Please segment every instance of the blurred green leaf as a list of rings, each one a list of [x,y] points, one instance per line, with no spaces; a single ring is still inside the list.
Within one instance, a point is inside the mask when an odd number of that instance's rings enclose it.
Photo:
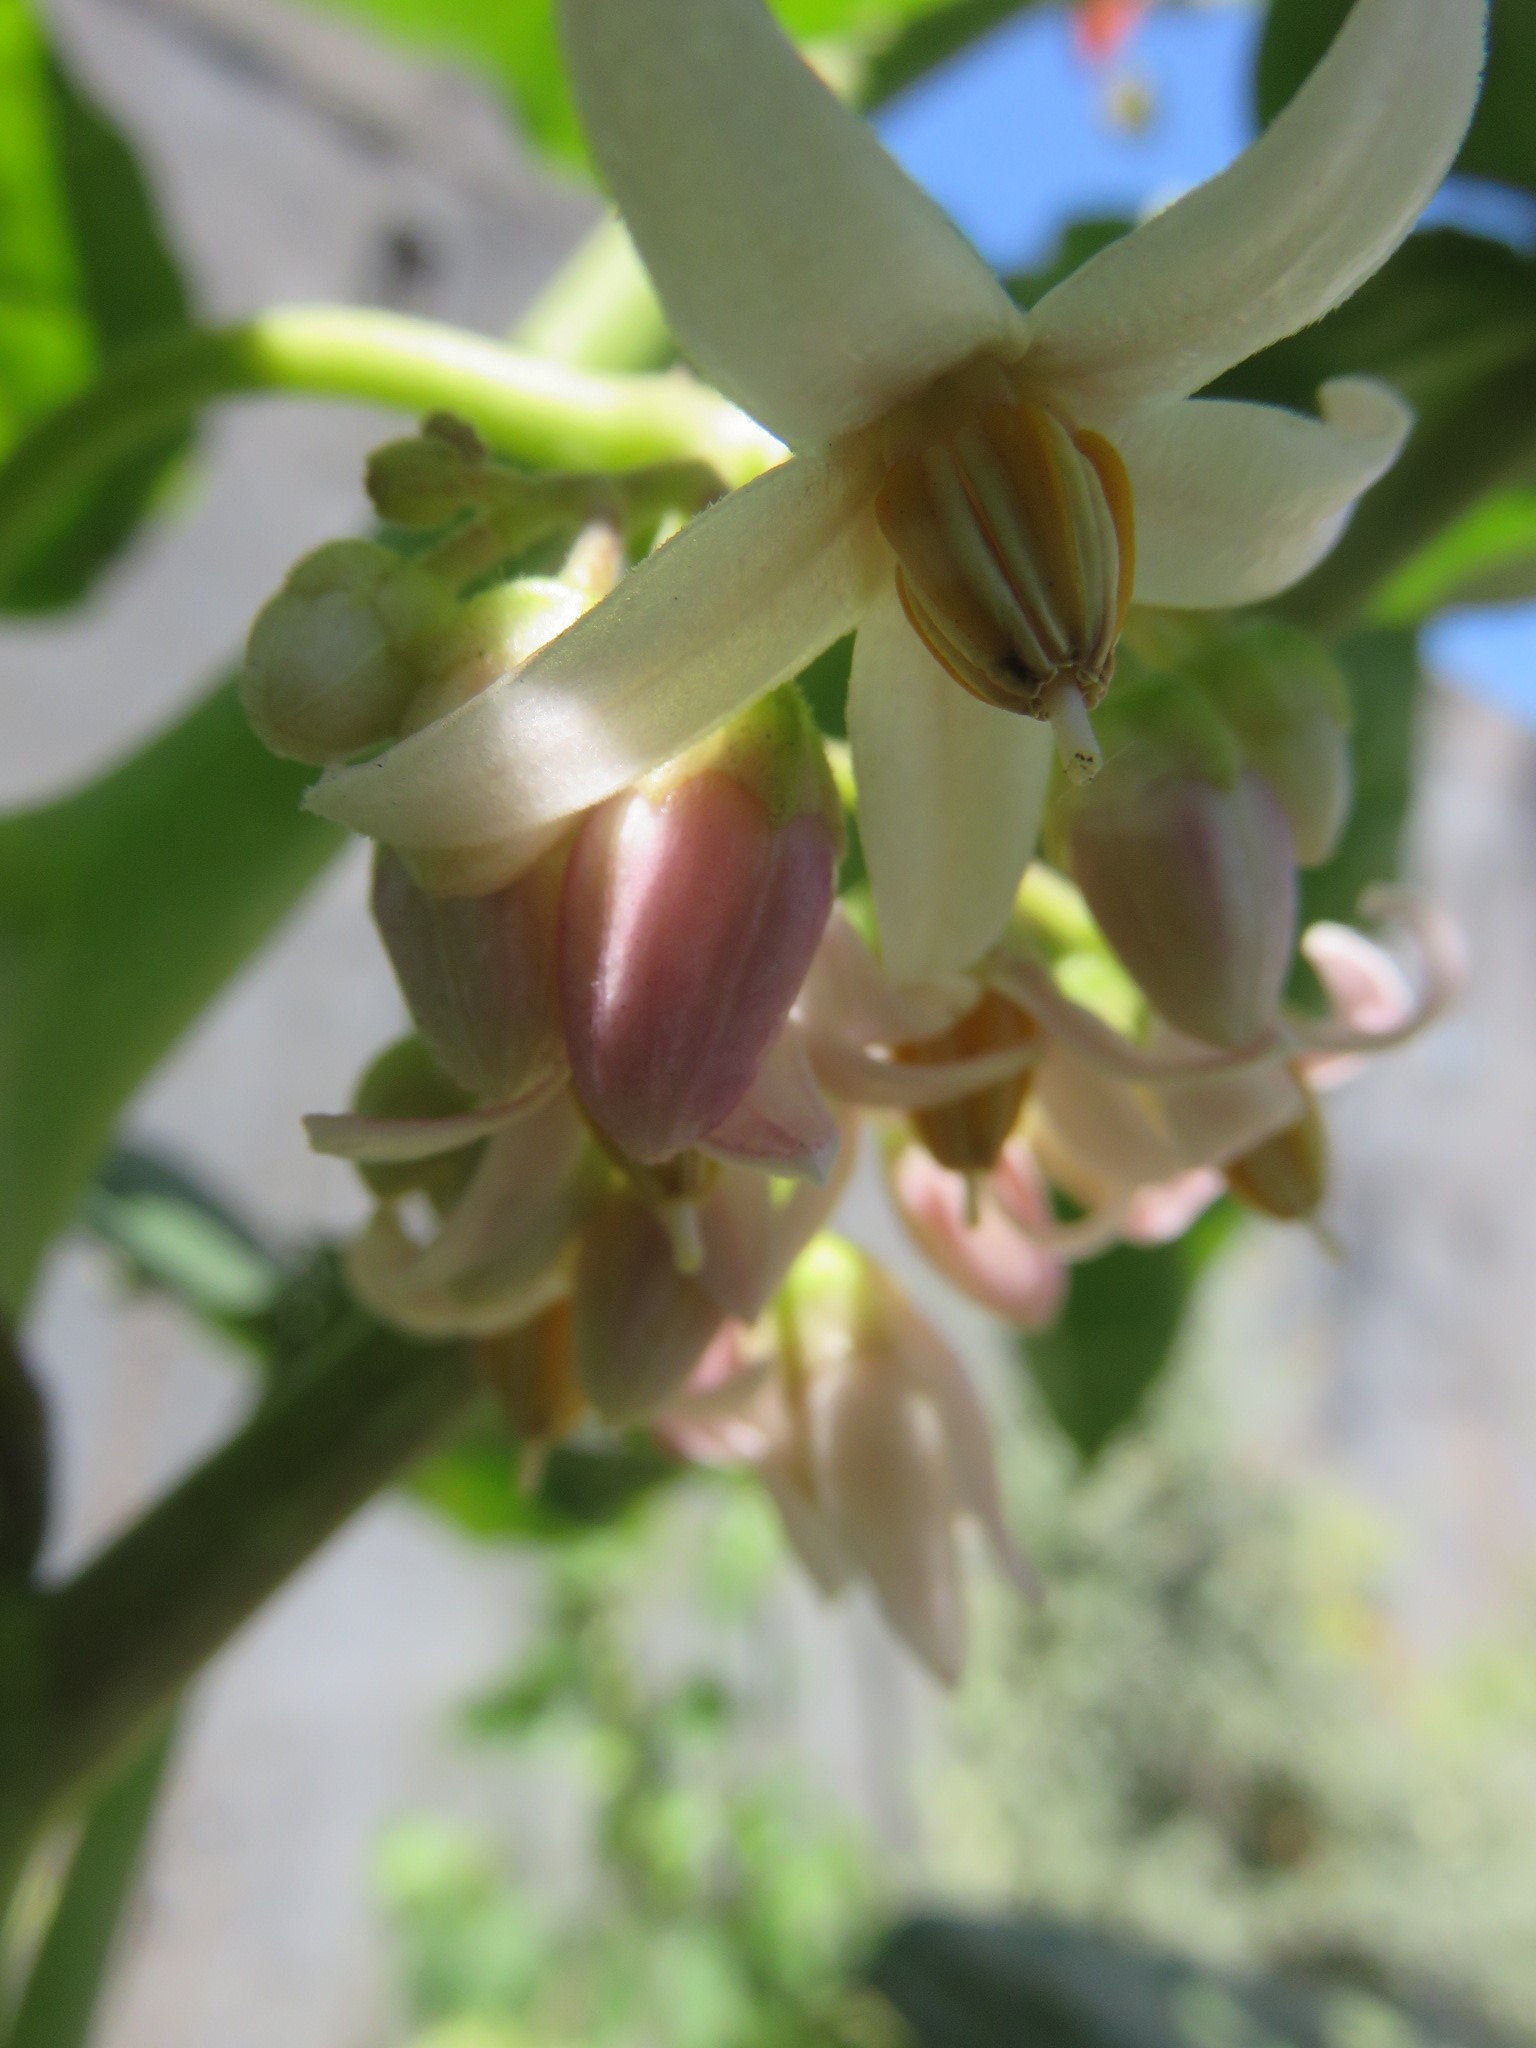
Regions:
[[[47,1418],[41,1395],[4,1320],[0,1318],[0,1582],[27,1580],[42,1544],[47,1515],[50,1469]]]
[[[1448,2025],[1444,2013],[1425,2011],[1422,2022],[1403,2005],[1354,1987],[1335,1986],[1277,1975],[1247,1976],[1211,1969],[1168,1951],[1047,1917],[977,1920],[933,1916],[911,1920],[890,1935],[872,1963],[871,1978],[928,2048],[1181,2048],[1343,2048],[1373,2042],[1380,2048],[1424,2048],[1427,2043],[1488,2042],[1490,2031],[1475,2022]]]
[[[1536,489],[1524,484],[1490,495],[1440,533],[1385,585],[1372,607],[1374,617],[1383,624],[1413,624],[1449,606],[1514,603],[1536,598]]]
[[[135,1147],[123,1146],[113,1151],[86,1198],[84,1221],[95,1236],[118,1254],[138,1284],[161,1289],[213,1324],[245,1330],[250,1319],[269,1313],[290,1276],[288,1267],[223,1202],[178,1164]]]
[[[45,807],[0,819],[0,1303],[17,1310],[45,1246],[75,1215],[120,1112],[131,1094],[228,979],[275,929],[343,843],[341,831],[298,808],[307,771],[273,759],[250,734],[232,685],[225,685],[100,781]]]
[[[1228,1238],[1237,1212],[1226,1202],[1209,1211],[1180,1241],[1149,1248],[1121,1245],[1075,1269],[1066,1309],[1055,1327],[1024,1341],[1026,1365],[1059,1426],[1085,1461],[1091,1461],[1132,1422],[1171,1359],[1197,1280]]]
[[[1497,242],[1448,230],[1417,235],[1349,301],[1328,318],[1238,367],[1214,387],[1216,394],[1312,409],[1321,383],[1348,373],[1383,377],[1401,391],[1417,412],[1417,427],[1400,462],[1364,499],[1341,543],[1313,576],[1282,601],[1281,610],[1327,630],[1352,623],[1372,607],[1379,590],[1490,494],[1527,480],[1536,455],[1536,262]]]
[[[1536,92],[1536,11],[1527,0],[1494,0],[1489,64],[1482,100],[1456,169],[1463,174],[1536,189],[1536,124],[1531,117],[1532,94]],[[1352,0],[1273,0],[1256,73],[1259,118],[1267,123],[1286,104],[1324,53],[1347,15]]]
[[[188,297],[142,173],[121,134],[74,84],[51,50],[23,0],[0,0],[0,454],[39,419],[91,383],[105,364],[142,341],[188,324]],[[179,431],[121,464],[62,506],[0,598],[12,609],[45,609],[77,599],[135,528],[188,436]]]

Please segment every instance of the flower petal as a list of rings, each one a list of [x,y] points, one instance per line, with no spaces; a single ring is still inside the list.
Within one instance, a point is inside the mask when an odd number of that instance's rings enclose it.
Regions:
[[[352,1113],[308,1115],[302,1120],[313,1151],[363,1164],[408,1163],[440,1157],[479,1141],[539,1107],[562,1085],[560,1076],[543,1077],[534,1089],[514,1101],[453,1115],[413,1118],[375,1118]]]
[[[1024,869],[1034,849],[1054,750],[1049,726],[978,702],[938,665],[906,621],[892,580],[865,616],[855,647],[848,710],[861,837],[873,891],[885,965],[896,982],[933,980],[966,968],[993,943],[1007,922]]]
[[[750,1088],[732,1112],[699,1141],[702,1151],[722,1160],[752,1165],[783,1176],[802,1177],[821,1185],[827,1181],[839,1150],[839,1130],[819,1089],[799,1033],[791,1026],[782,1031],[763,1058]]]
[[[1332,48],[1287,109],[1230,168],[1091,260],[1045,297],[1033,313],[1029,371],[1092,409],[1155,395],[1188,396],[1234,364],[1318,319],[1356,290],[1400,244],[1452,165],[1474,110],[1483,63],[1487,10],[1485,0],[1357,0]]]
[[[1120,428],[1117,444],[1130,474],[1136,505],[1138,545],[1135,597],[1144,604],[1214,609],[1262,601],[1291,586],[1324,558],[1340,536],[1359,497],[1394,463],[1412,427],[1412,414],[1393,391],[1369,379],[1333,380],[1320,391],[1321,421],[1276,407],[1199,399],[1140,409]]]
[[[436,849],[505,843],[501,880],[510,879],[555,837],[562,823],[675,755],[734,711],[795,672],[855,622],[867,588],[873,524],[857,516],[867,497],[868,478],[847,461],[793,460],[709,508],[625,578],[616,592],[517,672],[370,762],[324,777],[308,797],[309,808],[393,845]]]
[[[391,1209],[380,1210],[364,1233],[346,1249],[344,1267],[349,1287],[363,1304],[385,1320],[425,1337],[495,1336],[527,1323],[569,1293],[569,1260],[559,1259],[531,1274],[519,1264],[502,1274],[480,1276],[480,1283],[471,1291],[420,1275],[422,1253]]]
[[[592,147],[663,300],[676,339],[711,380],[793,445],[811,445],[861,425],[979,350],[1019,355],[1027,325],[987,268],[939,208],[898,168],[863,121],[839,103],[779,33],[759,0],[563,0],[562,17],[572,83]]]

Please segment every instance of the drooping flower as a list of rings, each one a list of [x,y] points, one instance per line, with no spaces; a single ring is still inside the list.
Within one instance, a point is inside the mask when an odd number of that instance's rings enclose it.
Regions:
[[[1354,377],[1324,387],[1320,418],[1192,396],[1228,367],[1331,310],[1377,269],[1408,232],[1453,159],[1477,97],[1487,0],[1358,0],[1330,52],[1284,114],[1232,168],[1093,259],[1024,315],[946,219],[797,57],[757,0],[563,0],[572,79],[593,145],[686,351],[705,374],[791,445],[793,458],[700,516],[626,579],[615,595],[521,670],[376,761],[326,776],[311,800],[324,813],[409,850],[497,844],[507,874],[548,845],[569,818],[631,784],[857,627],[849,713],[862,829],[885,956],[901,980],[967,967],[1002,929],[1036,834],[1049,765],[1048,719],[1070,767],[1091,770],[1097,751],[1088,715],[1106,687],[1127,602],[1218,608],[1262,600],[1295,582],[1329,550],[1359,496],[1397,456],[1410,416],[1390,390]]]
[[[892,1629],[942,1682],[957,1683],[965,1662],[967,1635],[958,1525],[974,1521],[1004,1572],[1029,1593],[1037,1585],[1006,1524],[985,1411],[959,1361],[881,1267],[849,1243],[823,1235],[797,1262],[769,1320],[750,1339],[740,1325],[727,1328],[665,1420],[664,1433],[685,1455],[754,1464],[776,1502],[789,1539],[816,1585],[831,1597],[857,1579],[868,1584]]]

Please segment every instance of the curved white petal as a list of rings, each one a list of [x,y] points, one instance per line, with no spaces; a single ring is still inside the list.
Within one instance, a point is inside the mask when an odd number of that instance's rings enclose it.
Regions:
[[[572,82],[591,144],[662,298],[678,342],[712,381],[794,446],[809,446],[866,423],[941,372],[983,349],[1018,355],[1027,325],[991,273],[939,208],[899,169],[861,119],[840,104],[786,42],[759,0],[564,0],[561,11]]]
[[[896,982],[934,980],[968,967],[994,942],[1008,919],[1023,872],[1035,846],[1054,749],[1050,729],[1040,722],[993,708],[974,699],[937,664],[906,621],[892,580],[867,613],[855,646],[848,710],[862,844],[872,886],[885,965]]]
[[[865,512],[869,479],[851,463],[808,459],[789,461],[711,507],[626,577],[615,592],[527,665],[375,760],[322,778],[308,798],[309,808],[393,845],[437,849],[507,843],[507,874],[537,855],[566,818],[600,801],[687,747],[729,714],[798,670],[855,622],[869,584],[872,523]]]
[[[733,1111],[701,1140],[700,1150],[722,1161],[755,1166],[773,1174],[826,1183],[837,1157],[841,1134],[822,1095],[797,1027],[786,1026],[764,1057],[749,1090]]]
[[[1337,541],[1358,499],[1395,461],[1412,427],[1412,414],[1394,392],[1370,379],[1338,379],[1320,391],[1321,421],[1268,405],[1186,399],[1136,410],[1118,430],[1117,442],[1135,493],[1138,545],[1135,595],[1141,603],[1190,608],[1222,607],[1262,601],[1291,586],[1323,559]]]
[[[1111,405],[1154,394],[1189,395],[1234,364],[1315,320],[1348,297],[1400,244],[1453,163],[1476,103],[1485,47],[1487,0],[1358,0],[1330,51],[1284,113],[1229,169],[1084,265],[1042,300],[1033,313],[1029,371],[1092,404]]]

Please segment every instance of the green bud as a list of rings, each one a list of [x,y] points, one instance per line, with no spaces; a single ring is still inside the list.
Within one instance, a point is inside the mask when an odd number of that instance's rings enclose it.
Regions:
[[[1335,659],[1310,634],[1274,621],[1230,621],[1219,635],[1212,637],[1184,672],[1236,735],[1247,764],[1267,782],[1287,815],[1301,866],[1317,866],[1333,853],[1348,816],[1353,791],[1349,734],[1352,712],[1347,685]]]
[[[388,1046],[366,1069],[355,1090],[352,1107],[358,1116],[386,1120],[449,1117],[474,1108],[474,1098],[441,1070],[421,1038],[411,1034]],[[371,1191],[383,1201],[416,1192],[423,1193],[444,1213],[465,1189],[483,1153],[484,1140],[458,1150],[415,1162],[358,1163],[357,1170]]]
[[[296,564],[283,587],[258,616],[250,634],[240,689],[245,711],[258,737],[278,756],[318,765],[340,762],[394,738],[408,703],[421,678],[426,650],[452,617],[452,597],[430,574],[371,541],[341,541],[323,547]]]
[[[488,453],[471,427],[447,415],[433,415],[419,435],[385,444],[370,455],[365,474],[367,492],[380,518],[402,526],[427,529],[442,525],[481,500]]]

